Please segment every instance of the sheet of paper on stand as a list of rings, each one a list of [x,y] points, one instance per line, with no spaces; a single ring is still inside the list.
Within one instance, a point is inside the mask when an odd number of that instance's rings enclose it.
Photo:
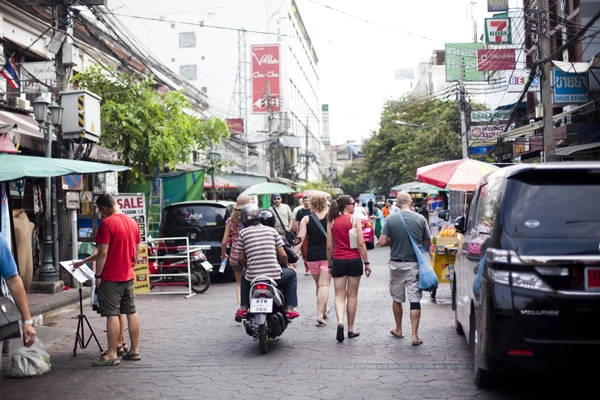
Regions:
[[[87,281],[95,278],[94,272],[85,264],[84,264],[77,268],[73,268],[73,262],[79,260],[69,260],[67,261],[60,261],[60,265],[72,275],[78,282],[83,283]]]

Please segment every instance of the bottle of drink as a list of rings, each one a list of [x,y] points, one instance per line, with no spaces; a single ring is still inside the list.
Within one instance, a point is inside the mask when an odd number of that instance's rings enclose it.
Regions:
[[[227,258],[223,258],[225,259],[222,259],[219,270],[220,273],[223,273],[225,270],[227,263]]]

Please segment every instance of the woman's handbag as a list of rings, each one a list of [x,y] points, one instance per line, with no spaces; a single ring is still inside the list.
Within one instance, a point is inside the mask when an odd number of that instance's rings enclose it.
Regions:
[[[348,230],[349,240],[349,244],[350,248],[355,249],[359,248],[358,247],[358,236],[357,229],[358,228],[354,227],[353,220],[353,216],[351,216],[351,218],[352,228]]]
[[[11,299],[0,294],[0,341],[2,340],[20,337],[20,327],[19,325],[20,313],[17,307]]]
[[[419,273],[419,281],[418,285],[419,289],[426,291],[432,292],[436,290],[438,286],[438,281],[437,277],[433,268],[429,263],[414,240],[403,217],[401,211],[399,214],[410,239],[412,246],[416,256],[418,265]]]
[[[296,233],[287,230],[281,219],[281,218],[275,208],[276,207],[272,207],[273,212],[274,212],[278,219],[285,233],[285,237],[289,243],[290,245],[294,245],[296,237]]]

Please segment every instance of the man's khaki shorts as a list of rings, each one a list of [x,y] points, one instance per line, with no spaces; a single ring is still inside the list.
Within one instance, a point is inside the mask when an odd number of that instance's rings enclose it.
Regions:
[[[418,266],[416,262],[407,262],[403,263],[390,261],[390,272],[389,291],[393,300],[398,303],[404,303],[408,297],[409,302],[414,303],[419,302],[422,296],[422,292],[418,287]]]

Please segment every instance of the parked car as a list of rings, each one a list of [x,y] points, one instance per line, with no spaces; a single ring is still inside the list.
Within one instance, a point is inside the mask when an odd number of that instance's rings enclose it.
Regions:
[[[462,237],[455,262],[453,282],[456,331],[465,336],[474,358],[474,379],[477,386],[493,386],[499,375],[505,372],[583,370],[594,368],[600,354],[600,213],[597,201],[600,197],[600,163],[565,163],[521,164],[500,169],[485,177],[476,189],[467,215],[458,217],[455,224]]]
[[[363,235],[367,249],[373,249],[375,244],[374,228],[371,222],[369,215],[367,211],[364,207],[360,207],[356,206],[354,211],[354,215],[361,219],[361,223]]]
[[[175,203],[164,208],[158,237],[188,237],[190,245],[210,245],[210,249],[204,251],[207,259],[213,266],[212,276],[219,275],[221,244],[225,229],[225,222],[230,215],[235,202],[225,201],[200,200]],[[166,241],[168,247],[185,244],[180,240]],[[229,265],[224,273],[227,279],[233,279],[233,273]]]

